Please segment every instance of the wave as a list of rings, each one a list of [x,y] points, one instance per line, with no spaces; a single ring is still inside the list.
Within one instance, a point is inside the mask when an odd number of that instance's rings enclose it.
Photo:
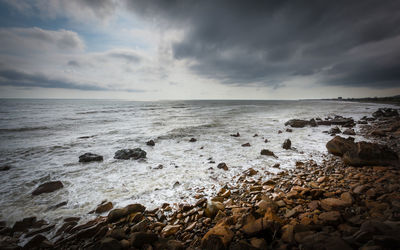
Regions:
[[[0,133],[15,132],[24,132],[40,130],[44,130],[51,129],[50,127],[44,126],[38,126],[36,127],[28,127],[12,128],[4,128],[0,129]]]
[[[168,131],[166,135],[162,135],[156,138],[161,140],[164,139],[168,139],[181,138],[191,136],[203,130],[206,130],[211,128],[215,128],[221,126],[221,124],[217,122],[212,122],[214,123],[210,123],[201,125],[184,127],[180,128],[176,128],[169,131]]]

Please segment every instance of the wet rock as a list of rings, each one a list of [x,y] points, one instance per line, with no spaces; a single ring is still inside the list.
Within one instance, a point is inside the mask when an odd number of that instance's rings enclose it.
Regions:
[[[63,188],[63,185],[61,181],[52,181],[50,182],[49,182],[42,184],[35,189],[32,193],[32,195],[37,196],[35,195],[40,195],[40,194],[53,192],[59,189]]]
[[[96,246],[96,249],[103,250],[122,250],[123,248],[122,244],[117,240],[113,238],[107,237],[103,239],[102,239],[99,244],[97,248]]]
[[[121,159],[125,160],[132,159],[138,160],[136,159],[146,158],[146,154],[148,154],[143,150],[139,148],[135,148],[133,149],[125,149],[119,150],[115,152],[114,159]]]
[[[196,142],[198,140],[196,138],[192,138],[188,141],[191,142]]]
[[[96,162],[103,161],[103,156],[91,153],[86,153],[80,156],[79,157],[79,162],[85,163],[90,162]]]
[[[223,223],[219,223],[214,227],[209,230],[204,236],[201,241],[201,245],[203,249],[227,249],[234,236],[234,233],[230,230],[228,226]]]
[[[318,218],[324,222],[329,223],[339,223],[340,221],[341,216],[339,212],[337,211],[331,211],[329,212],[325,212],[320,214]]]
[[[217,166],[218,169],[222,169],[226,171],[228,170],[228,165],[227,167],[226,163],[222,162],[223,163],[219,163]]]
[[[304,247],[304,249],[328,249],[349,250],[353,249],[348,244],[339,237],[330,235],[330,234],[320,232],[318,233],[314,233],[303,237],[301,241]]]
[[[150,140],[146,142],[146,145],[149,146],[155,146],[155,144],[154,140]]]
[[[47,232],[51,230],[55,227],[55,225],[51,225],[34,231],[32,231],[26,234],[26,237],[30,237],[35,235],[38,234]]]
[[[355,150],[356,146],[353,139],[349,138],[345,139],[345,138],[338,136],[336,136],[326,144],[326,147],[329,153],[339,156],[341,156],[348,151],[353,150]]]
[[[8,165],[2,165],[4,166],[0,166],[0,171],[7,171],[11,169],[12,168]]]
[[[31,249],[40,248],[42,242],[47,241],[47,238],[45,236],[38,234],[40,235],[37,235],[31,239],[24,245],[23,249]]]
[[[286,131],[287,132],[291,133],[292,131],[293,133],[293,130],[289,128],[287,128]]]
[[[328,133],[331,135],[335,135],[341,133],[341,131],[337,126],[335,127],[330,129]]]
[[[145,207],[140,204],[132,204],[125,207],[126,208],[119,209],[115,209],[109,212],[108,216],[107,217],[107,221],[111,223],[112,222],[118,221],[119,219],[128,215],[132,213],[139,212],[143,212],[145,209]]]
[[[366,142],[362,141],[357,143],[356,144],[356,148],[352,150],[346,152],[343,156],[343,160],[346,164],[354,166],[375,166],[398,165],[398,155],[393,151],[386,146],[374,143]]]
[[[291,140],[290,139],[286,139],[283,144],[282,147],[282,148],[287,150],[291,149]]]
[[[164,166],[161,164],[157,165],[159,166],[152,168],[155,169],[163,169]]]
[[[355,129],[347,129],[343,131],[343,134],[346,135],[356,135],[355,131],[353,130]]]
[[[267,149],[262,149],[260,153],[262,155],[268,156],[272,156],[276,158],[278,158],[273,152]]]
[[[258,172],[259,171],[252,169],[254,168],[250,168],[248,169],[243,173],[248,176],[253,176],[257,174]]]
[[[400,115],[396,109],[388,108],[379,108],[377,111],[372,114],[372,115],[374,118],[387,117],[396,117]]]
[[[241,145],[243,147],[250,147],[251,146],[250,143],[246,143]]]
[[[13,232],[22,232],[26,231],[34,225],[36,221],[36,217],[27,217],[29,218],[25,218],[21,221],[16,221],[12,229]]]
[[[238,131],[236,134],[232,134],[229,136],[236,137],[240,137],[240,133]]]
[[[100,214],[108,211],[112,209],[113,207],[113,206],[112,202],[108,202],[103,204],[102,204],[97,207],[95,211],[96,213]]]
[[[161,236],[165,238],[169,237],[169,236],[173,235],[179,231],[181,227],[181,225],[168,225],[164,227],[161,232]]]
[[[136,232],[131,234],[130,241],[131,246],[138,248],[141,248],[143,245],[148,244],[152,244],[158,240],[158,238],[157,234],[153,233],[141,232]]]
[[[215,217],[218,212],[218,211],[222,210],[222,212],[225,208],[224,206],[221,202],[211,201],[209,202],[208,202],[205,210],[204,213],[205,216],[212,219],[213,218]]]
[[[345,207],[351,205],[346,202],[340,199],[334,198],[327,198],[320,201],[320,204],[322,208],[328,211],[333,210],[341,209]]]
[[[250,239],[250,244],[254,247],[258,249],[267,249],[267,242],[262,238],[256,238],[254,237]]]
[[[310,121],[298,119],[292,119],[288,121],[285,124],[285,126],[290,126],[294,128],[302,128],[308,125],[312,126],[312,125],[316,124],[313,121],[312,123],[310,119]]]
[[[294,226],[289,224],[288,224],[282,227],[282,234],[281,238],[284,242],[289,243],[291,244],[295,242],[294,235]]]

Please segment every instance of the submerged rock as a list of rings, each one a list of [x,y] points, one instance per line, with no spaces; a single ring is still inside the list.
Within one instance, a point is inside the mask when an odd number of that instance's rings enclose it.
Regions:
[[[282,148],[287,150],[291,149],[291,140],[290,139],[286,139],[283,144],[282,147]]]
[[[251,146],[250,143],[246,143],[241,145],[243,147],[250,147]]]
[[[53,182],[49,182],[42,184],[35,189],[32,193],[32,195],[39,195],[43,193],[48,193],[53,192],[59,189],[63,188],[63,185],[61,181],[51,181]]]
[[[11,169],[12,168],[8,165],[4,165],[0,167],[0,171],[7,171]]]
[[[150,140],[146,142],[146,145],[151,146],[155,146],[155,142],[152,140]]]
[[[188,141],[191,142],[196,142],[198,140],[194,138],[192,138]]]
[[[103,161],[103,156],[91,153],[86,153],[80,156],[79,157],[79,162],[88,162],[99,161]]]
[[[114,159],[122,159],[126,160],[129,159],[133,159],[138,160],[136,159],[146,158],[146,152],[140,148],[136,148],[134,149],[122,149],[115,152]]]

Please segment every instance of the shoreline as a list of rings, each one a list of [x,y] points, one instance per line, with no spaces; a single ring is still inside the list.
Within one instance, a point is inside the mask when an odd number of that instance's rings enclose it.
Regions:
[[[105,203],[98,207],[106,216],[101,216],[80,226],[78,218],[67,218],[59,229],[51,225],[42,225],[32,218],[23,220],[18,224],[22,228],[8,228],[3,225],[0,232],[2,238],[1,247],[7,249],[18,249],[19,238],[27,235],[31,237],[24,248],[46,248],[69,249],[73,248],[114,249],[133,249],[137,248],[156,249],[185,249],[189,248],[222,249],[260,249],[323,248],[328,246],[347,249],[369,246],[375,246],[388,248],[400,246],[399,240],[393,237],[400,232],[399,215],[400,205],[400,172],[398,167],[386,166],[350,167],[344,164],[340,157],[328,155],[323,164],[318,165],[311,159],[305,162],[297,162],[295,168],[288,171],[281,171],[269,180],[263,182],[252,177],[258,172],[254,169],[245,172],[219,191],[217,196],[210,199],[198,196],[196,204],[166,204],[149,212],[140,204],[130,205],[124,208],[113,209],[112,203]],[[397,136],[400,126],[393,131],[392,126],[398,126],[398,117],[380,116],[368,125],[364,123],[367,119],[358,121],[366,125],[361,132],[367,137],[389,146],[398,154]],[[41,235],[51,231],[60,236],[52,239]],[[312,121],[303,121],[304,126],[312,125]],[[293,123],[290,129],[302,129]],[[343,130],[348,121],[343,121],[341,125]]]

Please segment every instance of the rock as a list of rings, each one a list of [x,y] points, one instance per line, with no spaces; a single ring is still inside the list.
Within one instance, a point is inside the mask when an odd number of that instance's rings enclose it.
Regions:
[[[121,159],[125,160],[132,159],[138,160],[136,159],[146,158],[146,152],[139,148],[134,148],[136,149],[125,149],[119,150],[115,152],[114,159]]]
[[[285,126],[290,126],[294,128],[302,128],[308,125],[314,125],[314,123],[310,121],[297,119],[292,119],[288,121],[285,124]]]
[[[293,133],[293,130],[289,128],[287,128],[286,131],[287,132],[291,133],[292,131]]]
[[[236,134],[232,134],[229,136],[236,137],[240,137],[240,135],[238,131]]]
[[[301,241],[304,248],[305,249],[314,249],[345,250],[349,250],[354,249],[351,247],[344,241],[339,237],[330,235],[330,234],[320,232],[318,233],[314,233],[304,236]]]
[[[211,201],[209,202],[208,202],[205,210],[204,213],[205,216],[212,219],[213,218],[215,217],[218,212],[218,211],[222,210],[222,212],[225,208],[224,206],[221,202]]]
[[[79,162],[83,162],[84,163],[96,161],[98,162],[99,161],[103,161],[103,156],[91,153],[86,153],[80,156],[79,157]]]
[[[357,143],[356,144],[356,148],[352,150],[346,152],[343,156],[343,160],[346,164],[354,166],[381,166],[394,165],[398,165],[398,155],[393,151],[386,146],[374,143],[366,142],[362,141]]]
[[[335,127],[330,129],[328,133],[331,135],[334,135],[342,132],[341,131],[337,126]]]
[[[222,162],[223,163],[219,163],[217,166],[218,169],[222,169],[226,171],[228,170],[228,165],[227,167],[226,163]]]
[[[26,234],[25,237],[30,237],[35,235],[38,234],[47,232],[51,230],[55,227],[55,225],[51,225],[37,230],[32,231]]]
[[[276,158],[278,158],[273,152],[267,149],[262,149],[260,153],[262,155],[268,156],[272,156]]]
[[[288,224],[282,227],[282,234],[281,238],[284,242],[292,244],[295,240],[294,239],[294,226],[289,224]]]
[[[117,221],[121,218],[126,216],[132,213],[139,212],[143,212],[145,209],[145,207],[140,204],[132,204],[125,207],[126,208],[119,209],[115,209],[110,211],[107,217],[107,221],[110,223]]]
[[[4,165],[0,167],[0,171],[7,171],[11,169],[12,168],[8,165]]]
[[[250,143],[246,143],[241,145],[243,147],[250,147],[251,146]]]
[[[61,181],[53,181],[49,182],[42,184],[35,189],[32,193],[33,196],[39,195],[43,193],[48,193],[53,192],[59,189],[63,188],[63,185]]]
[[[322,208],[328,211],[333,210],[341,209],[345,207],[351,205],[346,202],[340,199],[334,198],[327,198],[320,201],[320,204]]]
[[[29,218],[25,218],[21,221],[17,221],[13,226],[12,231],[15,232],[24,232],[26,231],[34,225],[36,221],[36,217],[27,217]]]
[[[254,168],[250,168],[248,169],[243,173],[248,176],[253,176],[257,174],[259,172],[253,169]]]
[[[256,238],[254,237],[250,239],[250,244],[254,247],[258,249],[267,249],[267,242],[262,238]]]
[[[345,192],[343,193],[342,193],[340,198],[342,198],[340,199],[347,203],[348,206],[353,204],[354,200],[352,196],[349,192]]]
[[[106,212],[112,209],[113,207],[113,206],[112,202],[107,202],[107,203],[99,205],[96,209],[95,212],[99,214]]]
[[[103,239],[102,239],[99,244],[97,248],[95,249],[104,250],[122,250],[123,248],[122,244],[117,240],[113,238],[107,237]]]
[[[228,249],[229,245],[232,240],[234,236],[234,233],[222,222],[221,222],[209,230],[204,236],[201,241],[201,245],[202,249]]]
[[[151,146],[155,146],[155,144],[154,140],[150,140],[146,142],[146,145]]]
[[[372,116],[376,118],[385,117],[395,117],[400,115],[396,109],[388,108],[379,108],[377,111],[372,114]]]
[[[340,220],[341,216],[339,212],[337,211],[331,211],[329,212],[325,212],[320,214],[318,218],[323,221],[329,223],[338,223]]]
[[[158,240],[158,238],[157,234],[153,233],[141,232],[136,232],[131,234],[130,241],[131,246],[138,248],[141,248],[143,245],[148,244],[152,244]]]
[[[164,166],[161,164],[157,165],[159,166],[152,168],[155,169],[163,169]]]
[[[243,226],[241,230],[247,235],[252,236],[250,235],[255,235],[263,231],[267,232],[264,234],[269,235],[271,235],[279,231],[280,227],[280,223],[276,221],[265,219],[267,218],[260,218],[256,219],[251,219]]]
[[[168,225],[164,227],[161,232],[161,236],[165,238],[166,238],[174,234],[180,230],[181,226],[182,225]]]
[[[291,149],[291,140],[290,139],[286,139],[283,144],[282,147],[282,148],[287,150]]]
[[[343,131],[343,134],[348,135],[356,135],[355,131],[353,130],[355,129],[347,129]]]
[[[41,244],[43,241],[47,241],[47,238],[44,236],[39,234],[35,236],[31,239],[24,245],[23,249],[33,249],[40,248]]]
[[[192,138],[188,141],[191,142],[196,142],[198,140],[194,138]]]
[[[339,156],[341,156],[348,151],[353,150],[355,150],[356,146],[353,139],[349,138],[345,139],[345,138],[338,136],[336,136],[326,144],[326,147],[329,153]]]

